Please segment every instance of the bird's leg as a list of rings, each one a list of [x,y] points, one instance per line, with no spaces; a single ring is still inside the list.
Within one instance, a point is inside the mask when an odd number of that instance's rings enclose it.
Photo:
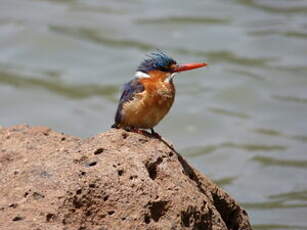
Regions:
[[[159,139],[161,139],[161,136],[156,132],[155,132],[153,128],[150,128],[151,131],[151,135]]]
[[[111,127],[111,128],[115,128],[118,129],[118,127],[119,129],[118,124],[114,123]]]
[[[134,128],[132,127],[127,126],[129,127],[124,127],[124,129],[125,131],[130,132],[134,131]]]

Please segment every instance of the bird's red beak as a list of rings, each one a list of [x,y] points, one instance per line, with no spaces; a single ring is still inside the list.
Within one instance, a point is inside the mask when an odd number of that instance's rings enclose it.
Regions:
[[[198,68],[204,67],[208,65],[207,63],[191,63],[187,64],[180,64],[176,65],[176,66],[173,71],[174,72],[179,72],[186,71]]]

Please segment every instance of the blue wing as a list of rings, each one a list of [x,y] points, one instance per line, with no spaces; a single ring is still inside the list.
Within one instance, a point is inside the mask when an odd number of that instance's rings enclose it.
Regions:
[[[135,95],[138,93],[145,91],[143,90],[145,89],[143,84],[142,84],[137,78],[130,81],[124,85],[122,94],[120,98],[118,108],[115,117],[115,124],[119,124],[121,122],[122,116],[122,109],[124,104],[129,101],[133,100]]]

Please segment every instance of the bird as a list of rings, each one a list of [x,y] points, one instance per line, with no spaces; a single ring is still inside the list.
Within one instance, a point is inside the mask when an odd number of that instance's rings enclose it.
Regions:
[[[110,127],[115,128],[121,128],[129,131],[142,132],[142,129],[151,129],[151,135],[159,137],[161,136],[155,132],[154,128],[165,116],[169,111],[173,104],[176,92],[174,82],[174,78],[177,73],[203,67],[209,65],[205,62],[184,64],[178,64],[173,58],[169,56],[163,51],[158,50],[148,54],[138,67],[135,73],[134,78],[124,85],[122,93],[120,97],[115,117],[115,123]]]

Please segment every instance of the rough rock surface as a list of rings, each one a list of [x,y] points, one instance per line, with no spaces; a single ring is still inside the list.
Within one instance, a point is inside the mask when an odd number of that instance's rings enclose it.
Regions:
[[[0,128],[0,229],[6,229],[17,230],[21,229],[48,230],[70,229],[83,230],[130,229],[251,229],[247,214],[232,198],[209,179],[187,164],[183,158],[164,142],[156,138],[114,129],[87,139],[82,139],[58,133],[45,127],[30,127],[22,125],[9,128]]]

